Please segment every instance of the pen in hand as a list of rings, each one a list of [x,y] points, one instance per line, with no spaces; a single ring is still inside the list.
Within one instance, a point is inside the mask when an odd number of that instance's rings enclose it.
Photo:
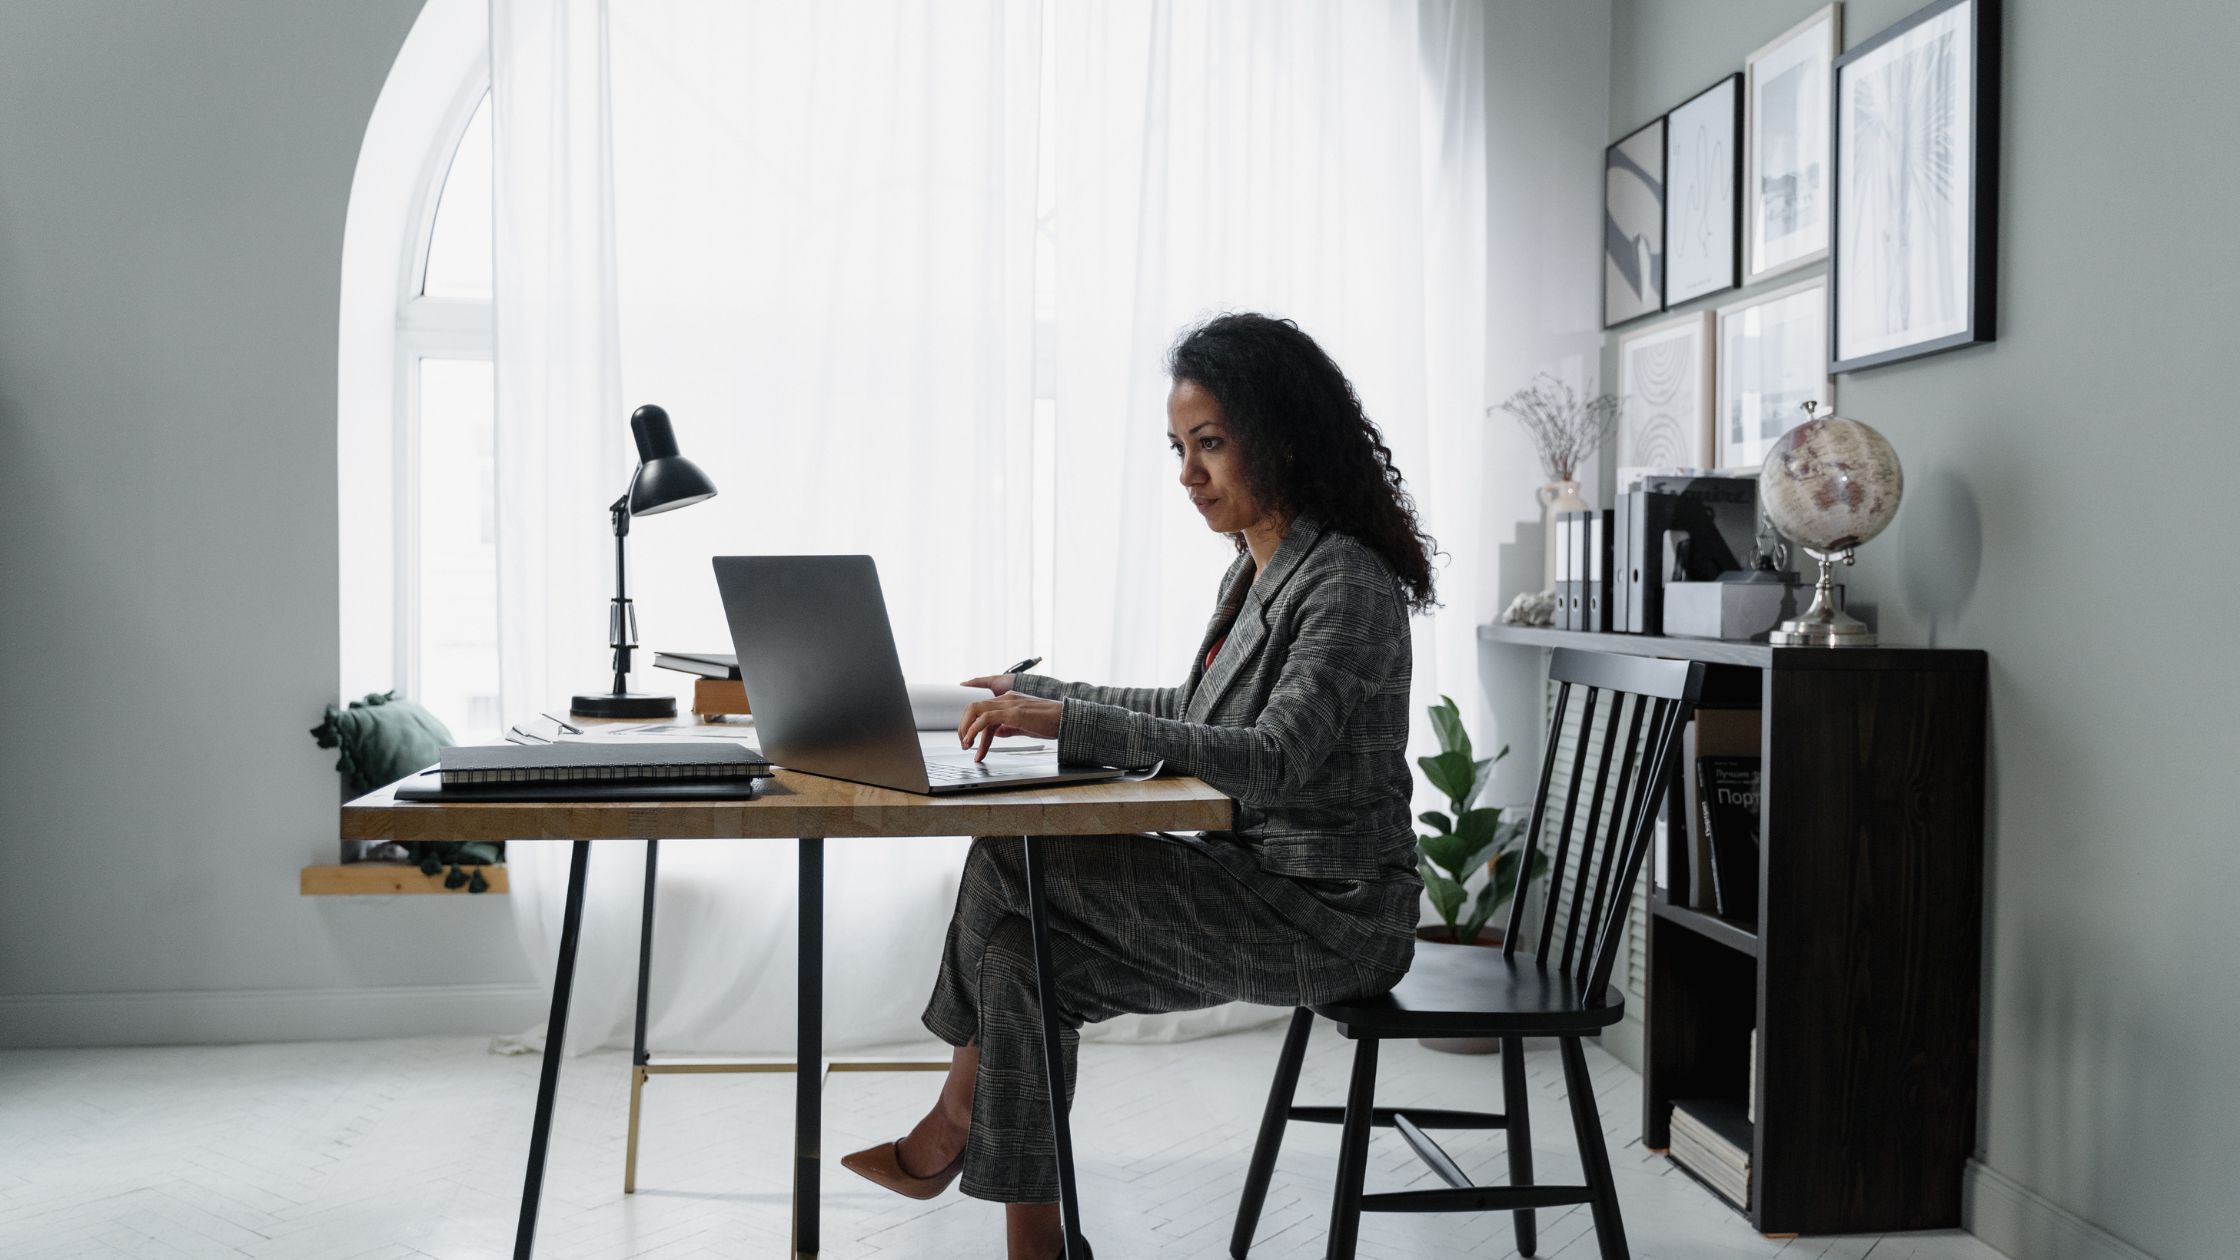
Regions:
[[[1040,656],[1032,656],[1014,664],[1001,673],[1015,675],[1030,669],[1037,665],[1044,659]]]

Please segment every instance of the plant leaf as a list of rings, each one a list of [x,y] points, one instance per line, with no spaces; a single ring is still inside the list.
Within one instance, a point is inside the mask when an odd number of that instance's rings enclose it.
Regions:
[[[1418,758],[1418,763],[1434,788],[1451,801],[1460,802],[1469,795],[1472,785],[1474,766],[1467,753],[1459,750],[1449,750],[1433,756]]]
[[[1473,805],[1491,784],[1490,769],[1506,757],[1511,749],[1505,744],[1493,757],[1479,760],[1474,764],[1474,785],[1465,805]]]
[[[1418,850],[1432,865],[1455,878],[1467,877],[1468,869],[1464,861],[1472,851],[1461,838],[1450,835],[1418,835]]]
[[[1496,897],[1496,887],[1490,883],[1480,890],[1470,914],[1463,927],[1474,939],[1476,934],[1494,914],[1497,909],[1509,900],[1506,896]]]
[[[1435,811],[1426,811],[1418,816],[1421,822],[1443,835],[1453,833],[1453,824],[1446,814]]]
[[[1461,885],[1435,872],[1423,872],[1422,876],[1427,895],[1443,921],[1451,928],[1456,925],[1456,914],[1462,903],[1465,894]]]
[[[1440,704],[1429,708],[1428,712],[1442,751],[1461,751],[1467,761],[1470,755],[1470,740],[1463,727],[1459,709],[1450,697],[1442,696]]]

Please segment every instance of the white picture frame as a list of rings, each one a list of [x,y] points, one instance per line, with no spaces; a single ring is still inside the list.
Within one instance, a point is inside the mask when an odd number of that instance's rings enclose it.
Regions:
[[[1621,406],[1616,435],[1616,490],[1623,494],[1644,474],[1707,470],[1713,465],[1714,313],[1705,309],[1622,334],[1618,348],[1618,377]]]
[[[1666,115],[1665,302],[1667,308],[1737,286],[1740,281],[1740,148],[1743,142],[1741,74],[1728,74]]]
[[[1836,0],[1753,52],[1745,62],[1745,145],[1743,234],[1745,238],[1746,284],[1754,283],[1828,257],[1830,241],[1830,213],[1834,191],[1830,137],[1834,61],[1841,51],[1842,5]]]
[[[1809,418],[1802,404],[1813,401],[1824,416],[1834,410],[1834,379],[1827,369],[1827,279],[1814,278],[1726,305],[1717,310],[1716,461],[1720,470],[1755,475],[1781,436]]]

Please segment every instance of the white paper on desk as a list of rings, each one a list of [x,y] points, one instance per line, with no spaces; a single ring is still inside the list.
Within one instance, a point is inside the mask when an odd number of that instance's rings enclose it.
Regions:
[[[915,727],[920,730],[955,730],[962,721],[965,707],[972,702],[990,699],[992,694],[985,689],[946,684],[914,683],[906,684]]]

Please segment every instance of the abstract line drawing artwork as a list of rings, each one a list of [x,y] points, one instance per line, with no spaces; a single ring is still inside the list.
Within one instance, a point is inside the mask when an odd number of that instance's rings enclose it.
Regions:
[[[1751,55],[1746,62],[1748,133],[1745,185],[1748,282],[1753,282],[1825,256],[1828,246],[1830,179],[1829,139],[1832,67],[1840,43],[1841,6],[1832,3]]]
[[[1720,469],[1756,473],[1780,436],[1809,418],[1802,405],[1814,401],[1824,413],[1833,407],[1833,382],[1826,369],[1826,284],[1816,279],[1730,305],[1718,311],[1717,464]]]
[[[1667,114],[1668,194],[1666,205],[1666,252],[1665,297],[1667,307],[1738,284],[1738,149],[1741,138],[1741,76],[1731,75]]]
[[[1664,308],[1664,236],[1665,122],[1660,118],[1605,149],[1605,264],[1604,327],[1610,327]]]
[[[1942,0],[1837,62],[1835,250],[1833,320],[1835,370],[1842,371],[1991,339],[1989,302],[1994,241],[1978,239],[1979,225],[1992,222],[1977,201],[1979,179],[1989,170],[1994,130],[1977,132],[1978,94],[1997,90],[1979,81],[1983,39],[1995,37],[1990,0]]]
[[[1646,473],[1708,469],[1712,454],[1712,313],[1702,311],[1624,335],[1619,346],[1619,394],[1621,402],[1616,455],[1616,487],[1621,494]]]

